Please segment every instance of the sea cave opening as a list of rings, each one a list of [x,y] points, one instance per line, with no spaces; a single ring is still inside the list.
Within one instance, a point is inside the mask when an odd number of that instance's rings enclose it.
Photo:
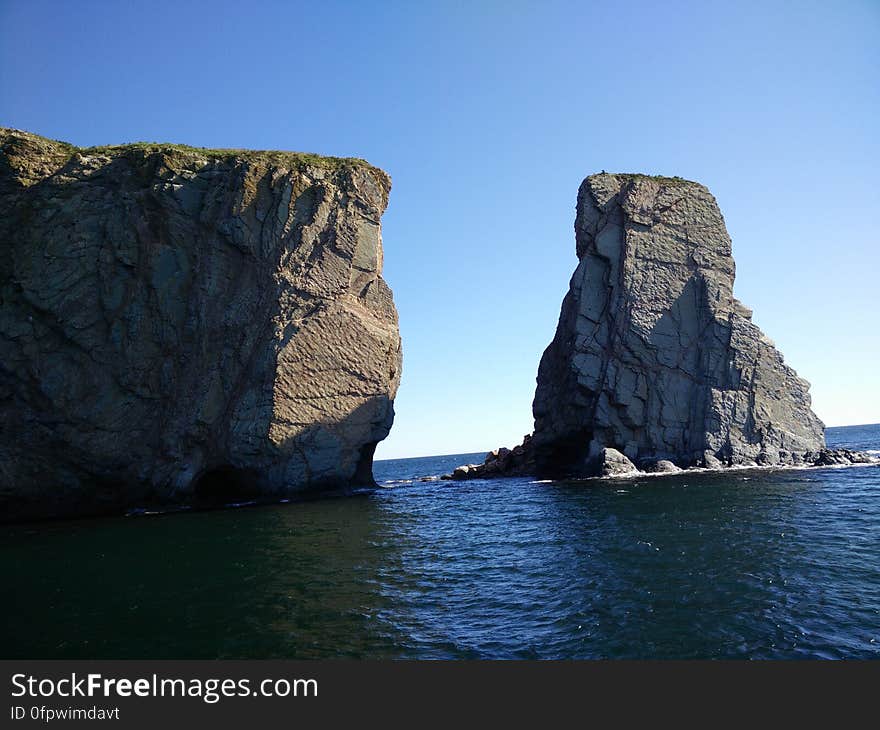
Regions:
[[[353,480],[354,486],[375,486],[376,482],[373,476],[373,459],[378,442],[370,442],[361,447],[360,453]]]
[[[203,503],[220,503],[243,498],[248,498],[256,496],[258,492],[253,474],[247,470],[228,465],[224,465],[204,471],[196,480],[193,489],[193,493],[196,500]]]
[[[590,429],[583,429],[557,439],[550,445],[535,449],[536,471],[539,476],[546,478],[558,479],[567,477],[573,472],[577,472],[577,468],[586,457],[593,434]]]

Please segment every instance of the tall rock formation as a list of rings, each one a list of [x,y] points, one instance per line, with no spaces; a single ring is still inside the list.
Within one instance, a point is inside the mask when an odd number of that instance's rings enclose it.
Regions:
[[[579,189],[575,227],[578,264],[565,297],[555,337],[541,359],[533,408],[536,429],[518,448],[492,451],[483,464],[463,466],[447,477],[460,479],[529,474],[551,477],[625,475],[636,471],[675,472],[681,468],[750,465],[831,465],[874,461],[871,456],[847,450],[825,451],[824,426],[810,408],[809,385],[785,363],[781,353],[751,320],[751,312],[732,295],[735,270],[729,237],[715,199],[704,186],[677,178],[604,173],[586,178]]]
[[[535,418],[534,451],[538,472],[581,472],[606,449],[616,449],[637,464],[669,460],[680,466],[801,463],[806,454],[824,449],[824,426],[810,409],[809,385],[784,363],[782,355],[751,320],[751,312],[732,295],[735,271],[730,239],[714,197],[704,186],[677,178],[602,174],[586,178],[579,190],[575,225],[578,265],[563,303],[557,332],[541,361],[533,410]]]
[[[389,433],[401,368],[401,347],[392,295],[383,279],[380,222],[391,186],[388,175],[362,161],[292,153],[202,149],[156,144],[80,149],[20,131],[0,129],[0,476],[0,521],[95,512],[149,502],[225,499],[247,495],[280,495],[307,489],[336,488],[371,483],[374,445]]]

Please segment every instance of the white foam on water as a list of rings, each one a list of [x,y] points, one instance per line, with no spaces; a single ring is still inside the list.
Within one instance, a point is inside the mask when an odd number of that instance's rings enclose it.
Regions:
[[[677,472],[631,472],[593,477],[570,478],[559,480],[533,480],[529,484],[553,483],[557,481],[575,482],[614,481],[625,481],[658,478],[680,477],[691,474],[716,474],[804,470],[827,469],[844,469],[848,468],[880,466],[880,461],[876,460],[870,462],[827,465],[812,465],[808,464],[796,465],[740,465],[718,468],[696,467],[689,467]],[[740,477],[740,481],[748,481],[751,477]],[[880,451],[867,451],[863,453],[876,453],[880,455]]]
[[[377,486],[381,488],[388,489],[392,488],[396,486],[411,485],[414,481],[411,479],[391,479],[383,481],[383,482]]]

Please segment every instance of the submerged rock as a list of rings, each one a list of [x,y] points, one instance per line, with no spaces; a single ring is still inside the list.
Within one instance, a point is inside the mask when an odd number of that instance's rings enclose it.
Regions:
[[[34,518],[103,511],[143,503],[285,494],[301,490],[371,485],[373,448],[390,430],[401,367],[400,340],[392,294],[382,278],[381,219],[391,186],[388,175],[362,161],[291,153],[201,149],[147,144],[82,150],[16,130],[0,129],[0,239],[5,247],[0,272],[0,519]]]
[[[563,302],[556,335],[541,359],[533,408],[536,430],[524,446],[532,474],[547,477],[580,477],[614,473],[635,463],[652,465],[654,471],[693,466],[719,468],[734,466],[826,463],[854,457],[824,452],[824,426],[810,408],[809,384],[784,362],[782,354],[751,320],[751,312],[733,296],[734,266],[730,239],[713,195],[702,185],[680,179],[604,173],[586,178],[579,189],[575,227],[578,264]],[[489,461],[475,475],[487,472]]]

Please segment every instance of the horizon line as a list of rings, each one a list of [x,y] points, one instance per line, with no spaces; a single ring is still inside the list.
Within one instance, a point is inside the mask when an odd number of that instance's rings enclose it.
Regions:
[[[491,453],[492,449],[487,450],[465,451],[452,453],[434,454],[425,454],[414,456],[402,456],[374,459],[374,462],[410,459],[437,458],[452,456],[458,456],[468,454],[477,454],[481,453],[486,454]],[[880,422],[872,422],[868,423],[845,424],[833,425],[826,425],[824,429],[835,428],[847,428],[873,426],[880,426]]]

